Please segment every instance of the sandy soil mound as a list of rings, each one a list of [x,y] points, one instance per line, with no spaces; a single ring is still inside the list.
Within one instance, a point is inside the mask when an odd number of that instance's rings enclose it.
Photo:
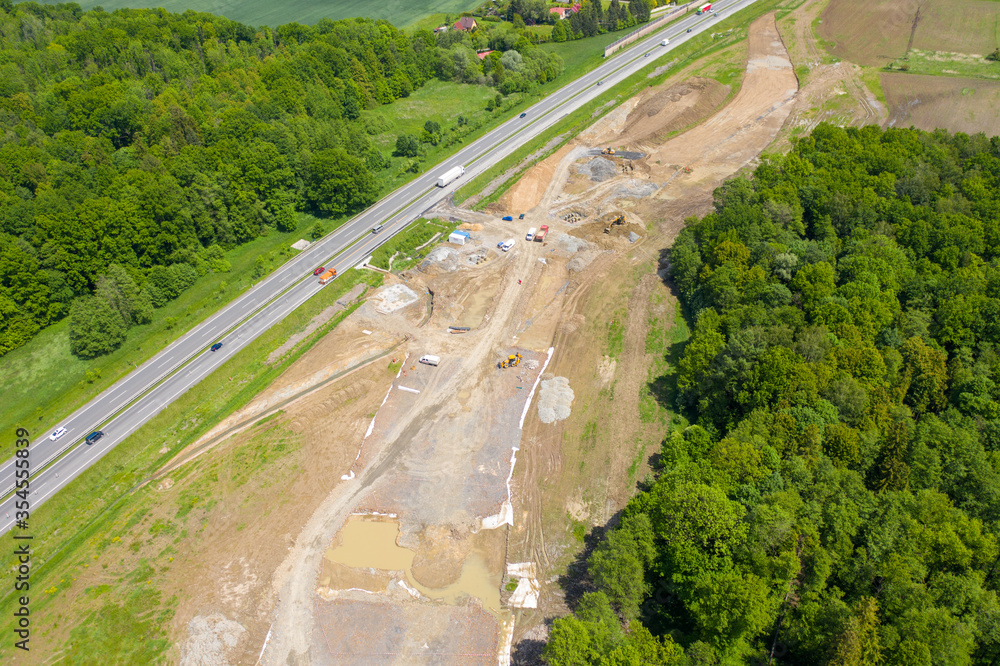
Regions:
[[[773,140],[789,115],[799,85],[786,51],[778,33],[773,14],[755,20],[749,31],[749,55],[746,75],[739,91],[733,101],[699,126],[653,149],[649,161],[653,180],[664,178],[670,183],[655,195],[660,199],[675,197],[677,185],[694,184],[715,187],[720,181],[751,161]],[[690,170],[679,170],[670,165],[680,165]]]
[[[651,89],[628,116],[622,132],[628,135],[631,141],[637,142],[649,140],[663,141],[670,132],[680,130],[699,121],[716,109],[724,102],[730,91],[730,87],[711,79],[696,77],[664,88],[660,87]]]
[[[505,211],[525,212],[538,205],[564,157],[573,149],[571,145],[567,145],[533,167],[499,199],[498,203],[500,208]]]

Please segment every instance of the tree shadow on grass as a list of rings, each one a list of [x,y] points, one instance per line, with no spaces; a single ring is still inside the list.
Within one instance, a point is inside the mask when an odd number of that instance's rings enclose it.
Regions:
[[[564,592],[564,599],[569,608],[575,610],[584,593],[598,591],[591,579],[587,569],[587,562],[590,556],[596,548],[604,539],[606,534],[617,526],[621,518],[622,511],[618,510],[608,521],[604,526],[595,526],[583,537],[584,547],[577,555],[573,562],[567,566],[566,573],[560,576],[558,580],[560,586]]]
[[[541,658],[547,641],[538,638],[532,638],[526,637],[517,642],[514,646],[511,652],[511,662],[512,666],[543,666],[546,662]],[[543,623],[550,629],[554,618],[547,618]]]
[[[665,373],[649,382],[648,387],[654,398],[660,406],[671,411],[683,411],[682,406],[677,401],[677,368],[686,348],[688,340],[671,342],[665,356],[667,364],[667,369]],[[687,325],[689,330],[693,330],[692,319],[680,298],[676,287],[669,277],[670,255],[670,248],[660,249],[658,275],[673,297],[681,303],[680,314]]]

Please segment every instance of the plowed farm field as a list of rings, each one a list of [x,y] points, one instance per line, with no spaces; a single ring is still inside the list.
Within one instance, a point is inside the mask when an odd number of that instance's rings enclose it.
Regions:
[[[817,26],[818,35],[830,45],[831,52],[838,57],[866,66],[881,66],[903,56],[910,49],[986,54],[994,50],[1000,43],[1000,3],[984,0],[861,0],[831,0]]]
[[[998,134],[997,111],[1000,106],[1000,82],[979,79],[929,76],[893,73],[882,73],[881,78],[882,87],[890,110],[889,126],[904,127],[912,126],[929,131],[942,127],[954,132]]]

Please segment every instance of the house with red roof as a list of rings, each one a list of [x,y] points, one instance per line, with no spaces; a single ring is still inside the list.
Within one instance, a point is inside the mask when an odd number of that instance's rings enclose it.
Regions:
[[[477,29],[478,25],[473,17],[461,17],[454,25],[454,29],[462,31],[471,31]]]

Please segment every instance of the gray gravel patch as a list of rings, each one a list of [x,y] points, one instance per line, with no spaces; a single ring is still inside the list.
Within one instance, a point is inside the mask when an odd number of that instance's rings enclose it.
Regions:
[[[595,182],[601,182],[607,180],[616,176],[618,170],[616,164],[610,160],[603,157],[596,157],[583,164],[577,165],[576,170],[580,175],[585,175]]]
[[[574,398],[574,393],[569,386],[569,380],[564,377],[556,377],[550,380],[543,380],[540,384],[538,407],[539,418],[543,423],[550,424],[568,418],[572,412],[570,408]]]
[[[563,233],[556,238],[556,242],[560,249],[570,253],[575,253],[591,249],[591,245],[588,241]]]
[[[658,190],[659,186],[649,181],[644,181],[633,179],[623,184],[614,191],[611,198],[629,198],[636,199],[648,197]]]
[[[242,625],[220,614],[216,613],[208,616],[195,616],[188,624],[189,637],[183,645],[180,663],[184,666],[211,666],[228,663],[227,652],[236,647],[241,636],[247,632]]]

